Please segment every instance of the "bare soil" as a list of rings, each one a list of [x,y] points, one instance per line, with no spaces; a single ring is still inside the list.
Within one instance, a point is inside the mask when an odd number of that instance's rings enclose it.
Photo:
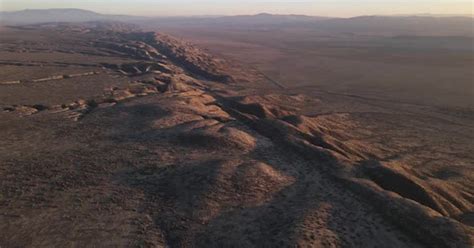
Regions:
[[[212,56],[186,42],[161,34],[76,25],[50,25],[2,28],[1,54],[9,54],[0,69],[0,247],[131,247],[281,247],[298,246],[321,247],[471,247],[473,235],[472,137],[473,123],[470,112],[459,112],[422,105],[380,100],[310,88],[291,88],[245,64]],[[8,81],[20,81],[13,84],[1,84]],[[35,54],[45,48],[40,57]]]

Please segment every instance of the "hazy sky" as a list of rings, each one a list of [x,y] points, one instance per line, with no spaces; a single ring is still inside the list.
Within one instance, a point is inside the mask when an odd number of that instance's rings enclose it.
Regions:
[[[103,13],[145,15],[151,16],[166,15],[219,15],[252,14],[263,12],[285,14],[300,14],[330,16],[349,16],[379,14],[387,15],[396,14],[417,14],[422,13],[445,14],[467,14],[472,15],[474,0],[320,0],[304,1],[276,0],[272,1],[258,0],[218,0],[214,1],[204,0],[92,0],[0,0],[0,9],[5,11],[18,10],[29,8],[80,8],[92,10]]]

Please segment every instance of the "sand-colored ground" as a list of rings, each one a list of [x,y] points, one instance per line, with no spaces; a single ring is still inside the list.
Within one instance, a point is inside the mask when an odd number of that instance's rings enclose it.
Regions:
[[[103,52],[101,59],[88,65],[101,70],[101,74],[41,82],[22,82],[16,85],[0,85],[11,91],[0,99],[0,247],[61,247],[68,246],[91,247],[283,247],[294,246],[329,247],[472,247],[472,187],[469,183],[469,147],[459,152],[457,170],[442,164],[424,170],[412,160],[420,153],[409,154],[404,150],[424,143],[418,134],[433,134],[437,126],[430,129],[415,129],[412,134],[405,131],[411,124],[400,125],[392,105],[378,106],[392,110],[385,114],[373,108],[366,114],[335,110],[349,105],[337,96],[328,99],[328,94],[283,89],[256,72],[211,56],[192,46],[171,37],[149,33],[128,33],[99,30],[85,32],[34,26],[36,30],[9,30],[9,36],[47,30],[52,37],[56,31],[75,40],[92,41],[87,49]],[[444,136],[437,136],[443,142],[431,147],[425,156],[445,150]],[[10,97],[37,92],[34,103]],[[127,53],[134,61],[117,61],[116,56]],[[69,91],[71,80],[81,81],[75,92]],[[49,43],[74,51],[68,42]],[[99,75],[105,75],[117,81],[95,81]],[[369,108],[370,103],[357,102],[352,108]],[[469,142],[467,138],[452,144],[453,148]],[[49,87],[54,87],[58,94],[50,94]],[[103,51],[105,38],[111,43]],[[15,70],[29,70],[21,64]],[[82,66],[69,63],[68,69]],[[63,89],[67,97],[60,94]]]

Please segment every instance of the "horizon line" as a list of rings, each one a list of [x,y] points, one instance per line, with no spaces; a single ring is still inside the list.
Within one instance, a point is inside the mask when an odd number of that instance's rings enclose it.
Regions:
[[[0,10],[0,13],[5,12],[18,12],[32,10],[77,10],[88,11],[103,15],[120,15],[124,16],[156,18],[159,17],[212,17],[216,18],[221,17],[246,16],[268,15],[281,16],[301,16],[312,17],[335,18],[343,18],[368,17],[372,16],[387,17],[469,17],[474,18],[474,14],[449,14],[425,13],[410,13],[388,14],[368,14],[349,16],[335,16],[313,15],[293,13],[283,14],[280,13],[262,12],[243,14],[206,14],[184,15],[140,15],[134,14],[112,13],[105,13],[95,10],[83,8],[23,8],[25,9],[7,10],[9,11]]]

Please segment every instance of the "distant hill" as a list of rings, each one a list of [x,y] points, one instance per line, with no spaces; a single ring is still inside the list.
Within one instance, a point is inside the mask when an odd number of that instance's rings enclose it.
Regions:
[[[235,25],[240,24],[249,24],[253,25],[272,24],[276,24],[299,23],[309,23],[323,20],[332,19],[328,17],[313,16],[299,15],[276,15],[265,13],[260,13],[262,14],[252,15],[225,16],[213,19],[214,21],[222,23],[227,23]]]
[[[197,17],[145,17],[121,15],[107,15],[80,9],[28,9],[14,12],[0,12],[0,24],[30,24],[54,22],[76,22],[109,21],[129,22],[150,28],[178,26],[185,27],[211,27],[234,28],[265,27],[286,27],[290,28],[297,27],[313,28],[319,30],[340,33],[402,35],[422,35],[473,36],[474,18],[470,17],[454,16],[419,15],[407,16],[362,16],[350,18],[337,18],[301,15],[277,15],[265,13],[254,15],[220,16],[214,17],[205,16]]]
[[[92,11],[79,9],[25,9],[27,10],[8,12],[0,12],[0,20],[2,24],[31,24],[36,23],[59,22],[79,22],[102,21],[106,20],[123,21],[129,21],[134,20],[143,19],[143,17],[138,17],[122,15],[106,15],[97,13]]]

